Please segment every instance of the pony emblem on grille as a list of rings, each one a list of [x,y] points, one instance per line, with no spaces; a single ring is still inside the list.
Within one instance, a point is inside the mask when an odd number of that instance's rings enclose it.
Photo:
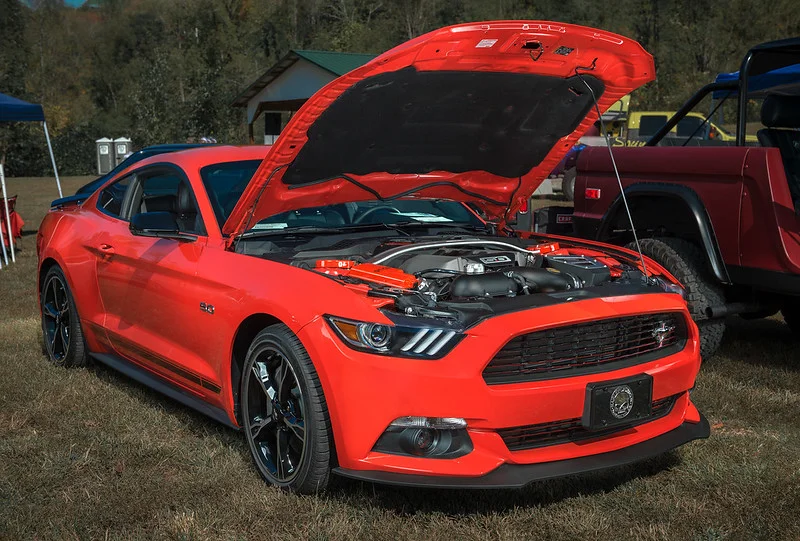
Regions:
[[[661,320],[656,326],[652,332],[652,335],[656,342],[658,347],[662,347],[666,340],[675,329],[675,326],[666,323]]]

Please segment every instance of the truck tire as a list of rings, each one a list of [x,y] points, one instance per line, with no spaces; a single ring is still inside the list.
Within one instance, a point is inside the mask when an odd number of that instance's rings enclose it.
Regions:
[[[563,195],[567,201],[574,201],[575,195],[575,185],[577,173],[575,166],[564,171],[562,182],[562,191]]]
[[[698,247],[693,243],[677,238],[652,238],[639,240],[643,254],[655,260],[676,277],[686,289],[689,312],[700,329],[701,355],[704,360],[713,356],[720,346],[726,325],[724,319],[708,319],[705,308],[726,304],[723,290],[713,277],[706,259]],[[627,246],[635,250],[635,243]]]
[[[795,335],[800,339],[800,301],[793,304],[788,304],[783,308],[781,312],[785,321]]]

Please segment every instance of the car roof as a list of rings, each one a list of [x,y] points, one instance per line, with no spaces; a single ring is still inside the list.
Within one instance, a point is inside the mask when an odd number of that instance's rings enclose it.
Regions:
[[[135,165],[136,169],[159,163],[171,163],[177,165],[185,170],[198,170],[209,165],[234,161],[253,160],[263,160],[271,147],[263,145],[235,146],[228,145],[208,145],[179,151],[159,154],[143,159]]]

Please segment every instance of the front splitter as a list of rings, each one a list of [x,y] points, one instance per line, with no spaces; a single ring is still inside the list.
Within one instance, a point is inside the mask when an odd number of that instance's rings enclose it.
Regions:
[[[392,485],[435,488],[470,489],[515,489],[522,488],[533,482],[579,474],[626,465],[655,457],[693,440],[707,438],[710,434],[709,422],[701,414],[699,423],[685,422],[671,431],[643,442],[611,452],[551,462],[521,465],[517,464],[503,464],[488,474],[476,477],[443,476],[408,474],[370,470],[356,470],[336,468],[332,471],[338,475],[363,481]]]

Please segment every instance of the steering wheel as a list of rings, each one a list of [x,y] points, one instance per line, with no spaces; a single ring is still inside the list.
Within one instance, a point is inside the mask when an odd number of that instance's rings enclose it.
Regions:
[[[370,209],[366,211],[361,215],[357,217],[353,222],[357,224],[362,222],[369,216],[379,211],[383,210],[388,211],[393,214],[402,214],[399,210],[394,207],[388,206],[379,206]]]

